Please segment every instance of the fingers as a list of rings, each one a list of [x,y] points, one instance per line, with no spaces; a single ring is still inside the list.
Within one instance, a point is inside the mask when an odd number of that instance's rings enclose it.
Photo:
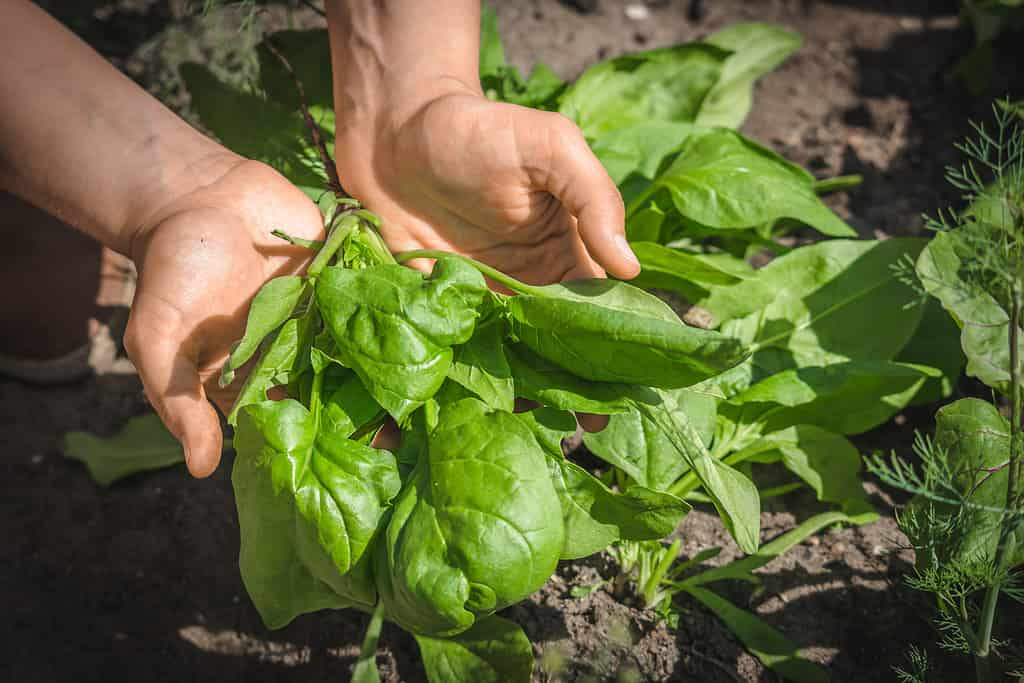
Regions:
[[[577,220],[579,234],[595,262],[612,275],[621,279],[633,279],[640,271],[640,265],[627,242],[624,229],[625,211],[619,191],[599,161],[590,150],[578,128],[562,115],[545,113],[547,128],[546,146],[547,164],[543,180],[543,187],[561,201]]]
[[[147,302],[144,297],[137,297],[125,336],[126,351],[138,370],[147,397],[170,432],[181,442],[189,473],[198,478],[209,476],[216,468],[221,457],[222,441],[219,419],[214,408],[207,400],[194,359],[187,357],[185,341],[176,329],[160,324],[159,317],[154,312],[155,304]]]

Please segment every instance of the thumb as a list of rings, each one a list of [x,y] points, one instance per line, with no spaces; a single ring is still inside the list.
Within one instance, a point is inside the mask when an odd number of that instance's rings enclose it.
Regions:
[[[548,157],[542,186],[560,201],[577,220],[578,232],[591,257],[610,274],[621,279],[630,279],[639,274],[641,267],[626,239],[624,227],[625,209],[618,189],[589,147],[578,127],[563,115],[545,113],[547,134],[544,142]]]
[[[194,358],[186,352],[187,345],[181,330],[160,325],[145,301],[137,297],[125,335],[125,349],[138,370],[147,397],[167,428],[183,446],[185,461],[191,475],[198,478],[207,477],[215,470],[221,457],[222,441],[219,418],[213,406],[207,401]]]

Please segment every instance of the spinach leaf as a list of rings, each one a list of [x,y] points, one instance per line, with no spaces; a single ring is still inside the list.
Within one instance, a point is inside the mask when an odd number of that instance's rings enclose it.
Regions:
[[[554,569],[565,541],[561,509],[547,469],[544,453],[528,427],[512,413],[491,410],[476,398],[468,398],[442,407],[437,426],[429,436],[427,452],[421,455],[396,502],[386,533],[375,553],[375,572],[378,588],[389,618],[413,633],[441,636],[455,635],[469,628],[477,618],[519,601],[544,584]]]
[[[589,68],[566,91],[561,98],[559,111],[577,123],[588,139],[596,139],[607,133],[633,124],[651,121],[693,121],[705,97],[718,80],[723,65],[729,53],[716,47],[697,43],[658,49],[608,60]]]
[[[235,371],[253,356],[262,340],[286,321],[291,315],[305,287],[305,279],[298,276],[281,276],[268,281],[256,294],[250,305],[244,335],[233,347],[230,355],[222,370],[219,386],[226,387],[234,380]]]
[[[496,11],[485,1],[481,7],[481,28],[479,58],[479,70],[482,82],[488,78],[498,76],[500,69],[506,65],[506,59],[503,46],[498,27]]]
[[[651,242],[634,241],[630,245],[642,266],[642,272],[630,282],[635,286],[646,289],[657,288],[678,292],[692,301],[708,295],[707,285],[729,286],[754,277],[754,271],[746,262],[726,254],[707,254],[693,253]]]
[[[695,128],[682,142],[673,163],[660,174],[645,192],[629,203],[628,215],[645,206],[644,200],[663,189],[668,190],[677,211],[696,223],[720,230],[747,228],[773,223],[784,218],[798,220],[829,236],[855,236],[855,232],[821,202],[814,191],[814,179],[807,172],[731,130]]]
[[[720,460],[711,457],[701,437],[669,395],[661,392],[662,403],[655,405],[637,402],[637,409],[661,429],[700,482],[704,490],[711,499],[724,525],[744,552],[753,553],[758,547],[760,523],[760,502],[758,490],[751,480]]]
[[[908,309],[907,304],[915,301],[912,289],[894,276],[891,266],[905,255],[915,256],[924,243],[915,239],[892,239],[879,242],[849,242],[835,240],[799,249],[765,267],[753,278],[730,287],[716,289],[703,305],[718,319],[727,320],[719,327],[723,333],[736,337],[754,350],[755,379],[787,368],[821,365],[848,359],[890,360],[903,349],[918,327],[923,311],[921,306]],[[735,317],[752,308],[746,317]],[[869,331],[864,326],[869,319],[872,323]]]
[[[513,376],[516,396],[558,409],[597,414],[612,414],[626,412],[631,409],[635,396],[641,389],[630,385],[590,381],[579,377],[561,367],[549,362],[533,353],[523,344],[512,344],[505,347],[506,356]],[[652,394],[647,394],[648,400],[656,400]]]
[[[1009,334],[1010,316],[997,300],[978,286],[970,284],[959,275],[961,260],[956,251],[958,238],[955,232],[944,231],[936,234],[920,254],[916,266],[918,275],[926,291],[937,299],[961,327],[961,345],[967,358],[966,373],[1003,393],[1008,392],[1010,376]],[[1024,334],[1019,334],[1019,357],[1024,359]],[[1024,371],[1023,359],[1019,371]]]
[[[911,401],[911,405],[927,405],[938,401],[951,395],[964,369],[966,359],[960,344],[960,330],[952,318],[946,313],[937,299],[930,297],[925,304],[920,322],[912,337],[896,357],[895,361],[933,367],[942,372],[940,377],[929,378]]]
[[[519,625],[498,616],[494,615],[477,621],[469,630],[449,638],[437,638],[420,634],[415,634],[428,680],[432,683],[452,683],[464,681],[476,683],[526,683],[530,680],[533,668],[533,651],[529,640]]]
[[[235,439],[237,455],[232,476],[241,532],[240,567],[247,590],[268,628],[280,628],[301,613],[329,607],[359,606],[370,610],[377,601],[366,558],[392,498],[398,493],[400,483],[394,455],[356,443],[317,426],[317,418],[298,402],[288,399],[251,404],[241,412]]]
[[[685,139],[695,128],[691,123],[660,121],[639,121],[605,133],[592,142],[591,149],[604,166],[615,183],[620,186],[632,176],[652,181],[656,178],[659,170],[668,157],[677,152]]]
[[[486,291],[486,284],[478,271],[458,259],[438,259],[430,278],[424,279],[420,273],[398,265],[380,265],[358,270],[328,267],[319,275],[316,287],[316,302],[335,343],[339,359],[356,372],[372,396],[400,423],[438,390],[446,377],[453,358],[452,346],[468,341],[473,332],[479,306]]]
[[[689,469],[686,460],[680,456],[669,438],[658,425],[634,408],[626,413],[613,415],[605,428],[599,432],[584,434],[584,443],[593,454],[623,471],[638,484],[656,490],[665,490]],[[700,437],[705,446],[710,445],[714,429],[717,402],[711,396],[685,389],[670,391],[675,408],[681,411]]]
[[[262,353],[256,363],[250,371],[227,417],[228,424],[237,425],[241,409],[248,405],[266,400],[268,390],[276,386],[283,385],[295,379],[295,371],[301,368],[303,360],[299,349],[308,347],[311,321],[305,318],[297,319],[293,318],[284,323],[271,343]]]
[[[583,378],[596,381],[630,383],[669,388],[692,385],[739,363],[746,353],[735,340],[714,332],[684,325],[669,306],[652,295],[625,283],[611,280],[581,280],[543,287],[532,287],[526,292],[508,299],[506,306],[513,323],[513,334],[535,353]]]
[[[65,434],[63,448],[66,457],[84,462],[92,479],[102,486],[108,486],[121,479],[140,472],[159,469],[184,462],[184,454],[180,443],[170,433],[156,414],[151,413],[130,419],[115,435],[109,438],[101,438],[87,432],[76,431]]]
[[[876,518],[868,501],[861,479],[861,458],[857,449],[844,437],[812,424],[802,424],[768,434],[746,448],[730,457],[730,461],[737,462],[756,456],[756,461],[763,462],[781,461],[785,467],[798,476],[814,490],[819,500],[840,504],[845,513],[851,515],[869,515]],[[866,518],[860,521],[870,521]]]
[[[548,456],[547,462],[553,483],[561,504],[565,529],[565,540],[560,559],[574,559],[588,556],[600,551],[616,540],[657,540],[671,533],[691,507],[679,498],[640,486],[631,486],[622,493],[614,493],[590,473],[564,457],[560,440],[575,433],[576,422],[571,414],[545,407],[517,415],[532,430]]]
[[[750,425],[758,427],[762,433],[768,433],[799,424],[812,424],[842,434],[858,434],[884,423],[905,406],[928,378],[940,375],[935,369],[887,361],[848,361],[821,367],[807,367],[788,370],[768,377],[718,406],[719,416],[737,430],[749,430]]]
[[[701,104],[695,122],[700,125],[739,128],[751,109],[753,84],[757,79],[773,70],[801,46],[802,40],[800,35],[772,24],[752,22],[733,24],[706,37],[703,41],[731,52],[724,64],[719,78]]]
[[[448,371],[448,377],[478,396],[492,408],[513,412],[515,395],[513,376],[503,349],[504,339],[504,327],[498,319],[478,327],[468,342],[454,349],[454,359]]]
[[[320,416],[320,429],[338,435],[349,437],[360,428],[369,423],[380,414],[382,409],[370,394],[356,374],[350,370],[342,372],[340,378],[329,382],[325,380]]]
[[[948,526],[940,523],[908,527],[908,534],[916,552],[919,567],[940,566],[959,560],[991,562],[995,555],[1001,529],[1009,475],[1008,467],[1010,430],[1008,422],[991,403],[968,397],[945,406],[936,413],[936,429],[933,443],[948,463],[954,491],[943,492],[950,502],[935,501],[920,495],[912,500],[906,514],[935,516],[947,522]],[[1013,556],[1007,560],[1010,566],[1024,561],[1024,529],[1017,527]],[[943,530],[937,537],[929,533],[933,528]],[[960,506],[955,499],[967,500],[967,505]]]

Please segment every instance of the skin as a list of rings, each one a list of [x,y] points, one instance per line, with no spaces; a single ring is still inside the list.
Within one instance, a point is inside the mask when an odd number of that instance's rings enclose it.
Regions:
[[[210,401],[227,411],[240,383],[221,391],[216,378],[233,342],[241,336],[250,299],[269,278],[303,269],[310,253],[272,238],[270,230],[284,226],[300,238],[322,238],[321,214],[305,195],[267,165],[241,158],[195,131],[28,0],[6,0],[0,18],[0,64],[11,65],[0,70],[0,187],[49,212],[135,261],[140,276],[124,344],[138,370],[147,396],[170,431],[182,442],[189,470],[196,477],[209,476],[219,463],[222,441],[218,416]],[[640,270],[624,239],[622,199],[574,125],[562,116],[487,101],[476,80],[480,7],[476,0],[361,2],[327,2],[339,127],[336,144],[338,173],[346,190],[383,218],[382,235],[394,251],[428,247],[466,253],[533,284],[609,273],[627,279]],[[429,24],[447,26],[445,42],[421,28]]]

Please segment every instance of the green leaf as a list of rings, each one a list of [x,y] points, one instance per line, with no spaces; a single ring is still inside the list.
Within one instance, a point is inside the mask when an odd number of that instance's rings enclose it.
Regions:
[[[920,254],[917,263],[917,273],[926,291],[940,301],[945,309],[961,327],[961,345],[967,358],[966,372],[1003,394],[1008,392],[1010,375],[1009,336],[1009,315],[996,299],[979,287],[964,280],[960,277],[961,261],[956,251],[957,239],[956,233],[943,231],[936,234]],[[1024,360],[1024,334],[1019,334],[1019,357]],[[1022,359],[1020,371],[1024,372],[1024,361]]]
[[[713,288],[711,296],[699,304],[709,310],[716,320],[724,320],[720,330],[753,347],[753,380],[792,367],[822,365],[843,360],[891,360],[904,348],[918,327],[924,307],[907,308],[915,299],[913,291],[895,277],[891,267],[906,255],[915,256],[924,245],[920,239],[896,238],[882,241],[854,241],[834,240],[800,248],[758,270],[754,278],[729,287]],[[871,321],[870,329],[865,329],[865,321]]]
[[[496,321],[491,323],[477,326],[475,333],[468,342],[454,349],[454,359],[448,371],[448,377],[479,397],[492,408],[513,412],[515,396],[513,376],[502,346],[505,344],[503,326]]]
[[[544,405],[563,410],[609,415],[629,411],[633,404],[633,398],[637,389],[631,385],[592,381],[581,378],[533,353],[523,344],[506,345],[505,351],[514,380],[516,396],[528,399]]]
[[[899,362],[928,366],[938,369],[942,373],[940,377],[929,378],[915,396],[910,405],[927,405],[938,401],[951,395],[964,369],[966,360],[960,344],[960,331],[953,319],[944,311],[938,300],[929,297],[925,305],[921,320],[911,339],[894,359]]]
[[[689,505],[675,496],[650,490],[641,486],[632,486],[623,493],[614,493],[588,472],[565,458],[561,448],[561,441],[575,432],[576,422],[570,413],[547,408],[538,409],[517,415],[534,433],[547,454],[549,471],[561,504],[565,529],[565,542],[560,559],[582,558],[599,552],[616,540],[657,540],[671,533],[690,509]]]
[[[263,339],[274,331],[290,317],[305,287],[305,279],[298,276],[282,276],[270,280],[260,288],[250,305],[244,335],[234,346],[228,359],[223,367],[219,385],[224,388],[234,380],[235,371],[245,363],[254,355]]]
[[[725,62],[718,80],[701,104],[696,120],[699,125],[739,128],[751,109],[753,85],[757,79],[773,70],[801,46],[802,41],[800,35],[773,24],[752,22],[734,24],[705,37],[704,42],[732,52]]]
[[[757,488],[751,480],[725,463],[710,456],[701,437],[669,395],[661,392],[662,403],[657,406],[636,402],[637,409],[662,430],[680,455],[699,480],[704,490],[712,500],[719,515],[727,529],[745,553],[756,552],[759,542],[760,516],[760,502]]]
[[[446,378],[453,356],[452,346],[468,341],[473,332],[480,304],[486,291],[484,279],[476,269],[459,260],[444,258],[437,261],[430,277],[425,279],[419,272],[397,265],[380,265],[358,270],[328,267],[319,275],[316,290],[317,304],[336,345],[339,359],[356,372],[370,393],[397,421],[402,422],[437,391]]]
[[[642,265],[642,272],[630,282],[635,286],[646,289],[659,288],[678,292],[693,301],[702,296],[692,296],[695,289],[705,296],[708,292],[704,285],[726,286],[736,284],[755,275],[753,269],[745,262],[725,254],[712,255],[692,253],[650,242],[633,241],[630,245]]]
[[[830,679],[828,673],[820,666],[800,656],[798,649],[785,635],[750,612],[741,609],[712,592],[705,589],[691,586],[684,589],[714,613],[741,641],[747,649],[769,668],[784,678],[799,683],[827,683]]]
[[[299,614],[319,609],[357,606],[371,610],[377,599],[366,560],[371,543],[400,484],[395,458],[391,453],[358,444],[324,428],[317,432],[317,420],[303,405],[291,399],[250,404],[241,413],[235,439],[237,455],[232,476],[241,534],[240,569],[248,592],[269,629],[282,627]]]
[[[603,382],[633,383],[668,388],[689,386],[735,365],[745,357],[745,350],[734,340],[715,332],[687,326],[681,322],[669,306],[656,297],[626,283],[612,280],[593,279],[532,288],[527,292],[507,299],[506,306],[513,322],[513,334],[535,353],[583,378]]]
[[[995,555],[1002,524],[1002,513],[995,511],[1005,508],[1009,473],[1008,468],[1010,430],[1008,422],[991,403],[969,397],[945,406],[936,413],[935,447],[945,453],[952,477],[950,484],[970,503],[964,507],[943,503],[934,503],[919,495],[910,503],[910,511],[932,506],[934,515],[940,520],[957,519],[954,533],[943,533],[940,538],[930,539],[925,535],[908,528],[908,535],[917,552],[919,566],[942,565],[961,560],[992,561]],[[1024,529],[1018,528],[1015,535],[1015,551],[1010,561],[1010,565],[1024,562]]]
[[[658,176],[642,197],[650,196],[663,189],[668,191],[678,212],[687,218],[707,227],[723,230],[757,227],[787,218],[802,222],[829,236],[855,236],[855,232],[821,202],[814,190],[814,177],[776,154],[727,129],[701,129],[695,127],[679,146],[679,154],[668,168]],[[645,205],[638,198],[629,205],[629,214]]]
[[[374,610],[366,631],[358,659],[354,668],[350,683],[380,683],[380,674],[376,662],[376,652],[383,623],[383,607],[379,604]]]
[[[308,131],[298,113],[255,93],[242,91],[220,81],[204,66],[187,62],[180,67],[180,74],[191,97],[191,102],[203,125],[231,150],[245,157],[262,161],[270,165],[296,185],[314,187],[324,187],[326,179],[318,154],[308,141]]]
[[[619,57],[602,62],[586,70],[575,83],[568,88],[561,98],[560,111],[578,124],[588,139],[596,139],[607,133],[633,124],[652,121],[692,122],[699,111],[702,102],[717,81],[728,52],[699,42]]]
[[[338,380],[324,382],[324,390],[320,418],[321,430],[348,437],[382,413],[382,408],[373,398],[356,374],[350,370],[346,370]]]
[[[421,455],[396,502],[386,533],[375,553],[375,577],[389,618],[413,633],[441,636],[457,634],[469,628],[477,618],[517,602],[539,588],[553,572],[565,540],[561,509],[548,472],[545,454],[528,427],[512,413],[493,411],[474,397],[443,406],[437,426],[429,436],[427,452]]]
[[[103,486],[108,486],[121,479],[140,472],[158,469],[185,462],[182,447],[156,414],[147,414],[128,420],[118,433],[111,437],[103,438],[87,432],[76,431],[65,434],[63,448],[65,456],[84,462],[93,480]]]
[[[861,457],[857,449],[844,437],[814,425],[805,424],[794,426],[768,434],[746,448],[730,457],[731,462],[745,461],[747,453],[756,454],[759,461],[779,459],[785,467],[798,476],[815,491],[818,500],[840,504],[846,514],[855,515],[873,513],[860,477]]]
[[[656,490],[665,490],[689,469],[687,462],[674,447],[670,439],[657,424],[634,408],[626,413],[613,415],[605,428],[599,432],[584,434],[584,443],[593,454],[620,469],[640,485]],[[686,389],[670,391],[676,409],[681,411],[700,437],[705,446],[709,445],[714,431],[716,410],[716,400],[711,396]]]
[[[669,156],[677,152],[685,139],[696,128],[687,122],[656,121],[638,121],[630,125],[607,132],[592,142],[591,148],[618,186],[634,174],[649,181],[657,177],[658,171]]]
[[[310,323],[308,319],[293,319],[285,322],[270,345],[261,354],[258,360],[249,373],[227,417],[229,424],[237,425],[239,413],[245,406],[266,400],[268,390],[276,386],[286,384],[293,379],[294,371],[304,363],[298,351],[309,344]]]
[[[530,681],[533,668],[533,654],[531,644],[519,625],[497,616],[490,616],[479,621],[469,630],[450,638],[436,638],[420,634],[414,634],[419,647],[424,667],[429,683],[526,683]]]
[[[842,434],[858,434],[884,423],[906,405],[928,378],[940,376],[935,369],[886,361],[847,361],[820,367],[806,367],[788,370],[772,375],[719,405],[719,417],[738,427],[758,426],[762,433],[768,433],[799,424],[811,424]]]

